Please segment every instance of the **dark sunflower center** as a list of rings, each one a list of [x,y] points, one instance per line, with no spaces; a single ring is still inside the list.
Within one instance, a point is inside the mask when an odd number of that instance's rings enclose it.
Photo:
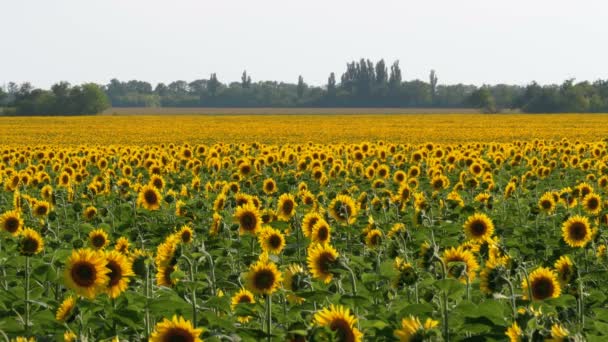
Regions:
[[[317,222],[319,222],[319,218],[315,217],[314,217],[309,220],[307,227],[309,231],[312,231],[312,229]]]
[[[373,234],[371,237],[370,241],[371,245],[379,245],[381,243],[381,239],[380,235],[376,234]]]
[[[155,204],[159,201],[158,200],[156,193],[152,190],[147,190],[144,194],[144,196],[146,203],[151,204]]]
[[[280,236],[273,234],[268,238],[268,242],[270,246],[274,249],[276,249],[280,247],[282,243]]]
[[[584,239],[586,237],[587,233],[586,225],[584,223],[580,222],[575,222],[570,226],[569,233],[571,239],[579,241]]]
[[[195,335],[194,337],[190,331],[181,328],[173,327],[164,333],[162,337],[163,337],[162,342],[191,342],[195,341]]]
[[[101,235],[94,235],[92,239],[92,243],[94,247],[99,248],[103,247],[106,241],[104,237]]]
[[[254,214],[250,212],[246,212],[241,218],[240,223],[244,230],[250,231],[255,229],[256,223],[256,218]]]
[[[547,200],[543,200],[541,203],[541,206],[545,209],[551,209],[552,205],[551,201]]]
[[[17,231],[19,227],[19,222],[18,218],[14,217],[10,217],[5,220],[5,230],[9,232],[9,233],[13,233]]]
[[[329,236],[329,232],[327,227],[326,226],[322,226],[318,228],[317,232],[317,236],[320,241],[325,241],[327,240]]]
[[[251,299],[250,297],[246,295],[243,295],[239,297],[237,301],[239,303],[251,303]]]
[[[157,189],[161,189],[163,185],[163,184],[162,180],[157,178],[157,179],[154,180],[153,184]]]
[[[294,203],[290,200],[285,200],[282,207],[283,214],[284,213],[288,215],[292,213],[294,207]]]
[[[42,216],[40,215],[45,215],[47,212],[47,207],[42,205],[36,208],[36,211],[37,215]]]
[[[484,222],[480,221],[473,221],[471,224],[471,231],[472,235],[476,236],[480,236],[486,233],[487,228]]]
[[[96,271],[95,266],[87,262],[79,262],[74,265],[71,271],[71,276],[73,281],[78,285],[82,287],[88,287],[92,286],[95,282],[96,278]]]
[[[335,259],[332,254],[328,252],[324,252],[319,255],[317,259],[317,268],[324,274],[328,274],[330,269],[331,264],[335,261]]]
[[[587,205],[588,209],[593,210],[597,209],[599,205],[599,200],[598,202],[597,198],[590,198],[587,203]]]
[[[114,286],[118,284],[122,277],[122,270],[120,266],[114,261],[109,261],[107,265],[105,266],[110,270],[109,277],[110,279],[109,284],[110,286]]]
[[[182,241],[184,242],[188,242],[190,241],[192,236],[190,232],[188,231],[183,231],[181,235]]]
[[[552,296],[554,292],[554,285],[551,279],[542,277],[532,282],[532,294],[535,299],[543,300]]]
[[[32,238],[24,238],[21,243],[22,245],[22,252],[25,254],[32,254],[36,252],[39,246],[39,244],[37,240]]]
[[[266,190],[268,191],[272,191],[274,188],[274,183],[270,182],[266,184]]]
[[[352,328],[349,323],[345,320],[341,318],[335,318],[330,324],[330,329],[336,332],[339,341],[350,342],[355,340],[355,336]]]
[[[263,269],[265,270],[260,270],[255,273],[253,279],[253,283],[255,288],[261,290],[268,290],[272,288],[275,283],[275,275],[271,270],[267,270]]]

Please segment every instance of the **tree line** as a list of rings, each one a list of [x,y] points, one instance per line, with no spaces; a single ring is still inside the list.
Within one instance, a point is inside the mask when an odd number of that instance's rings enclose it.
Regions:
[[[491,113],[506,110],[519,110],[532,113],[579,112],[608,112],[608,80],[599,80],[592,83],[587,81],[575,83],[573,79],[567,80],[560,85],[543,85],[533,82],[525,86],[504,84],[479,86],[463,84],[440,85],[438,74],[431,69],[427,80],[403,80],[401,68],[397,60],[388,66],[383,59],[375,63],[367,59],[347,63],[346,68],[339,78],[332,72],[323,86],[308,85],[300,75],[296,83],[269,81],[252,81],[251,75],[244,71],[239,82],[222,83],[214,72],[209,78],[188,82],[181,80],[153,85],[147,82],[138,80],[124,81],[113,79],[106,85],[85,84],[76,86],[63,82],[53,85],[50,90],[37,89],[26,83],[19,85],[12,83],[0,90],[0,106],[9,107],[17,115],[73,115],[99,113],[110,106],[117,107],[409,107],[466,108],[475,107]]]

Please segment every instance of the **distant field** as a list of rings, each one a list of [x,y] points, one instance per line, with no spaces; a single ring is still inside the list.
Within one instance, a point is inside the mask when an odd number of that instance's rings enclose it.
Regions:
[[[241,115],[296,114],[318,115],[323,114],[400,114],[459,113],[464,114],[479,113],[479,110],[474,108],[202,108],[198,107],[192,108],[167,107],[161,108],[141,107],[135,108],[110,108],[102,114],[109,115],[193,115],[197,114],[202,115]]]

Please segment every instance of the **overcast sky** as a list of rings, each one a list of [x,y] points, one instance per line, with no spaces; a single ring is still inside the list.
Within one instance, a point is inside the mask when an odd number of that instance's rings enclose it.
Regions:
[[[0,0],[0,85],[9,81],[28,81],[39,87],[47,87],[58,81],[107,83],[111,78],[145,80],[152,83],[207,78],[214,71],[222,82],[237,81],[245,68],[254,80],[275,80],[295,83],[301,73],[308,84],[324,85],[330,72],[341,75],[347,61],[360,58],[400,60],[404,79],[427,79],[429,70],[436,69],[440,83],[501,83],[526,84],[533,80],[543,83],[561,82],[565,79],[592,80],[608,78],[608,0],[570,0],[428,0],[424,1],[396,0],[170,0]]]

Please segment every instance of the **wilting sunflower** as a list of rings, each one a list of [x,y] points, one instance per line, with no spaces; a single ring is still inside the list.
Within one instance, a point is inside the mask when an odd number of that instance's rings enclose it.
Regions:
[[[21,217],[20,212],[16,210],[6,212],[0,216],[0,227],[5,231],[13,235],[14,236],[18,235],[22,228],[23,228],[24,222]]]
[[[328,283],[332,280],[333,276],[330,269],[337,263],[338,253],[333,247],[327,244],[313,244],[308,250],[307,262],[308,268],[314,278],[321,280],[325,283]]]
[[[77,335],[73,332],[69,330],[68,330],[64,332],[63,337],[63,341],[66,342],[75,342],[77,339]],[[114,342],[113,340],[112,342]]]
[[[173,287],[178,282],[178,278],[172,277],[173,272],[179,271],[178,265],[169,265],[164,267],[160,267],[157,269],[156,280],[158,286]]]
[[[214,202],[213,208],[215,212],[221,211],[224,209],[226,202],[226,196],[222,193],[217,196]]]
[[[549,192],[545,192],[540,198],[538,202],[538,206],[541,211],[545,213],[551,213],[555,210],[556,206],[555,197],[554,199],[553,193]]]
[[[261,218],[259,212],[256,207],[251,204],[247,204],[237,208],[234,215],[235,219],[239,224],[239,232],[241,235],[247,233],[255,235],[261,227]]]
[[[372,248],[376,248],[380,246],[381,246],[383,239],[383,232],[378,229],[371,229],[366,235],[365,239],[365,243],[367,247]]]
[[[185,341],[190,342],[203,342],[199,337],[203,330],[202,328],[195,329],[190,321],[186,320],[182,317],[178,317],[174,315],[171,320],[164,318],[162,322],[157,323],[154,330],[151,335],[149,341],[152,342]]]
[[[116,251],[105,252],[105,257],[107,261],[106,267],[111,271],[108,275],[109,279],[106,290],[107,294],[112,298],[116,298],[128,288],[129,277],[130,277],[135,275],[132,269],[132,261],[124,255]]]
[[[554,267],[557,272],[558,277],[562,285],[566,285],[575,277],[576,273],[576,268],[574,264],[571,259],[567,256],[562,256],[555,262]]]
[[[509,339],[510,342],[518,342],[522,341],[523,333],[517,322],[515,322],[506,330],[505,334]]]
[[[329,211],[331,216],[339,223],[344,225],[349,224],[353,224],[356,220],[358,209],[354,200],[350,196],[346,195],[337,195],[331,202],[329,206]]]
[[[602,208],[602,200],[600,196],[595,193],[588,193],[583,199],[582,204],[583,208],[588,214],[593,215],[597,215],[601,212]]]
[[[319,213],[315,212],[309,212],[304,216],[301,227],[302,227],[302,231],[305,236],[310,238],[312,234],[313,228],[316,223],[322,220],[323,220],[323,218]]]
[[[246,276],[247,287],[255,294],[260,294],[269,295],[275,292],[278,288],[282,280],[282,275],[275,264],[269,260],[267,254],[262,254],[257,262],[251,265]]]
[[[24,228],[20,234],[19,245],[19,250],[21,255],[30,256],[40,253],[44,247],[44,242],[42,238],[38,232],[30,228]]]
[[[108,274],[110,271],[106,266],[106,261],[103,253],[88,249],[80,249],[73,251],[66,264],[66,268],[64,274],[65,281],[67,286],[72,289],[78,294],[91,299],[95,297],[98,293],[103,291],[109,280]]]
[[[308,276],[306,272],[303,267],[297,264],[290,264],[284,274],[284,278],[283,283],[285,289],[289,291],[294,292],[300,291],[306,288],[306,279]],[[298,296],[292,293],[286,295],[288,301],[293,304],[300,304],[304,302],[304,298]]]
[[[411,316],[408,318],[403,318],[401,324],[401,328],[394,331],[394,336],[398,338],[400,342],[421,341],[427,340],[430,336],[431,331],[438,326],[439,322],[428,317],[423,325],[417,316]]]
[[[33,214],[37,217],[44,217],[48,215],[51,209],[51,204],[46,201],[36,201],[36,202],[33,207]]]
[[[102,229],[98,229],[91,231],[88,236],[89,237],[89,241],[93,247],[93,248],[98,249],[103,249],[109,243],[108,234]]]
[[[264,180],[263,185],[263,191],[268,195],[270,195],[276,192],[277,190],[276,182],[271,178],[267,178],[269,179]]]
[[[492,220],[486,215],[482,213],[476,213],[473,215],[469,216],[464,225],[464,229],[465,233],[469,239],[480,242],[486,241],[491,237],[494,232],[494,226]]]
[[[231,310],[234,311],[238,304],[245,303],[255,303],[255,299],[253,294],[248,290],[243,288],[238,292],[231,298]],[[251,316],[237,316],[237,320],[242,323],[247,323],[251,318]]]
[[[76,306],[76,301],[73,296],[68,296],[60,305],[56,313],[56,320],[62,322],[70,321],[74,313],[75,313],[74,310]]]
[[[310,237],[313,243],[319,243],[323,244],[329,242],[331,238],[331,229],[329,225],[325,220],[322,219],[314,225],[312,229],[312,233]]]
[[[500,292],[504,284],[506,283],[503,277],[506,271],[506,265],[508,260],[505,256],[500,258],[491,258],[485,262],[484,268],[480,273],[480,287],[481,291],[489,295],[491,294]]]
[[[212,222],[211,226],[209,230],[209,234],[212,236],[216,236],[220,233],[222,226],[222,216],[215,212],[214,211],[212,218]]]
[[[462,281],[466,281],[465,273],[471,283],[474,279],[479,265],[473,253],[460,247],[455,248],[453,247],[444,251],[443,255],[443,259],[446,265],[449,276],[456,278]]]
[[[556,323],[552,325],[551,330],[551,339],[547,339],[546,341],[551,342],[556,342],[569,341],[568,337],[570,333],[569,331],[560,324]]]
[[[152,185],[148,184],[141,188],[138,195],[137,204],[143,207],[148,210],[159,210],[161,202],[161,195],[157,188]]]
[[[258,240],[263,251],[268,253],[277,255],[281,253],[285,246],[285,239],[283,235],[280,231],[273,228],[269,226],[264,226],[258,235]]]
[[[83,212],[83,217],[87,220],[92,220],[97,213],[97,209],[93,206],[88,206],[90,207],[85,208]]]
[[[418,280],[418,276],[415,269],[411,264],[400,257],[396,257],[393,265],[395,269],[398,273],[395,277],[392,282],[392,286],[396,289],[401,289],[407,285],[412,285]]]
[[[557,276],[554,271],[553,271],[548,268],[541,267],[530,273],[528,278],[533,301],[534,300],[543,300],[549,298],[556,298],[560,296],[561,292],[561,288]],[[523,298],[529,300],[528,295],[529,290],[528,281],[523,278],[522,283]]]
[[[290,194],[284,193],[279,197],[278,202],[277,215],[280,220],[285,221],[289,221],[295,214],[295,209],[297,206],[294,196]]]
[[[116,242],[115,247],[114,249],[119,252],[123,254],[127,254],[129,251],[130,242],[129,241],[126,237],[120,237]]]
[[[350,310],[340,305],[335,305],[331,304],[329,308],[324,308],[315,314],[313,318],[316,325],[328,328],[335,332],[338,341],[343,342],[357,342],[362,341],[363,335],[356,327],[357,318],[353,315],[351,315]]]
[[[583,216],[576,215],[571,217],[566,221],[562,224],[562,235],[564,240],[569,246],[574,247],[583,247],[590,241],[592,237],[592,233],[589,222],[588,218]]]
[[[182,243],[188,243],[192,242],[194,234],[193,230],[190,226],[186,225],[185,225],[180,228],[180,230],[176,233]]]
[[[176,254],[180,240],[178,236],[171,234],[162,243],[158,245],[155,260],[155,264],[158,268],[162,268],[171,265],[175,265],[177,262],[176,258]]]

